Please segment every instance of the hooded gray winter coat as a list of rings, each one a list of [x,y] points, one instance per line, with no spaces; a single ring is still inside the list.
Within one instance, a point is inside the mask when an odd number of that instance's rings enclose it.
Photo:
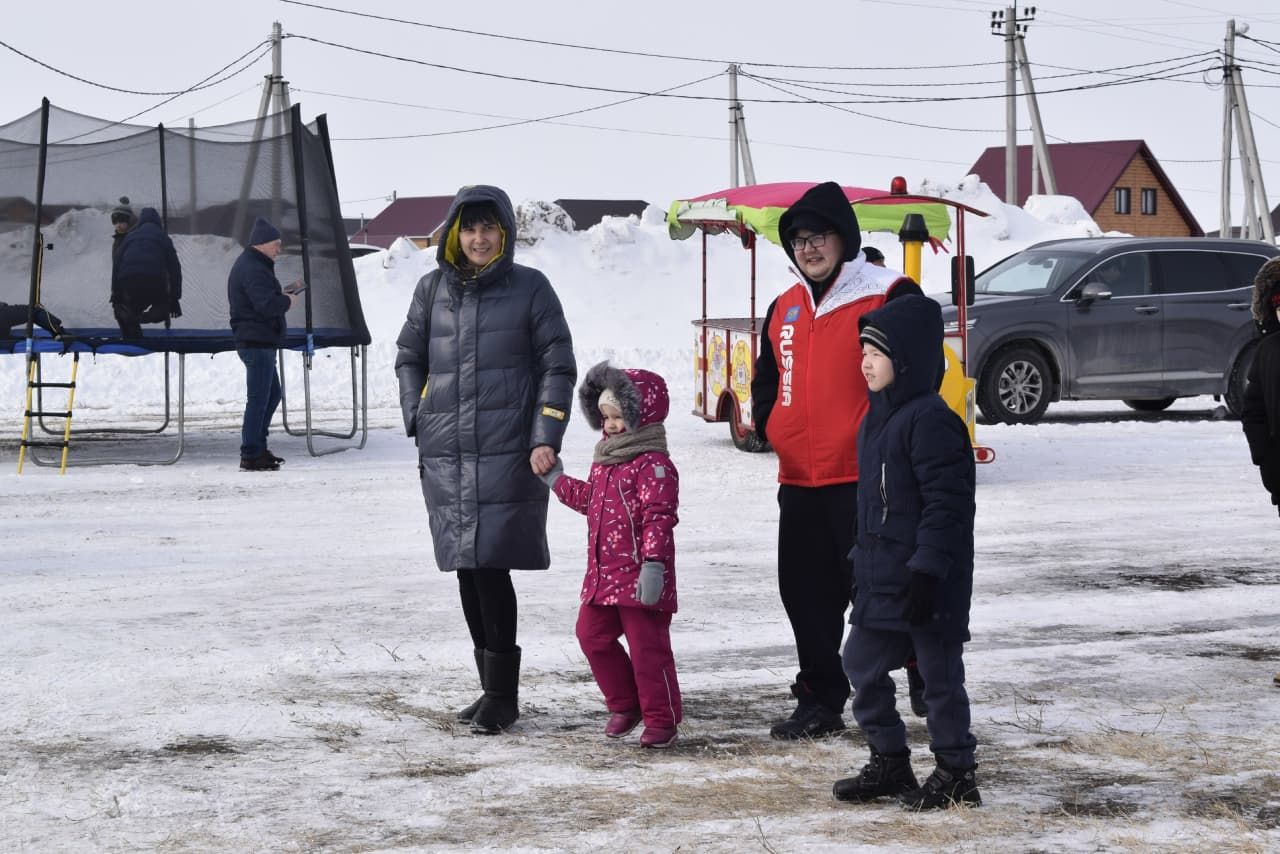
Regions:
[[[435,271],[419,281],[397,342],[399,350],[395,364],[406,431],[418,444],[420,475],[438,567],[443,571],[462,569],[546,569],[550,562],[545,530],[549,490],[532,471],[529,460],[532,449],[545,444],[558,453],[572,404],[576,370],[570,334],[560,303],[547,278],[538,270],[513,263],[516,218],[508,196],[496,187],[478,185],[461,189],[451,204],[437,256],[440,279],[432,306],[427,306]],[[459,244],[460,216],[465,205],[490,202],[497,210],[504,240],[500,255],[480,271],[469,270]]]

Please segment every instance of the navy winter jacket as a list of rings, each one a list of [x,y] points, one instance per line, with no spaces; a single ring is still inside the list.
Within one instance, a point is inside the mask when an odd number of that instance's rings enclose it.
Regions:
[[[860,329],[872,324],[886,334],[896,378],[886,389],[871,393],[870,410],[859,431],[858,450],[860,478],[857,506],[857,539],[852,554],[856,592],[851,621],[856,626],[888,631],[935,631],[955,640],[967,640],[974,560],[975,464],[967,427],[937,393],[937,363],[942,341],[942,324],[939,304],[925,296],[906,295],[861,318]],[[910,626],[906,618],[907,590],[913,571],[939,578],[934,620],[925,626]]]
[[[237,346],[260,347],[279,347],[284,341],[287,329],[285,317],[291,305],[289,297],[284,294],[274,274],[274,261],[258,250],[250,246],[245,248],[233,265],[228,278],[228,297],[230,309],[230,323]]]
[[[119,292],[122,282],[131,279],[167,280],[170,294],[174,300],[182,297],[182,271],[174,245],[164,229],[158,212],[153,208],[148,207],[141,210],[138,224],[124,235],[119,247],[119,253],[113,264],[113,292]]]

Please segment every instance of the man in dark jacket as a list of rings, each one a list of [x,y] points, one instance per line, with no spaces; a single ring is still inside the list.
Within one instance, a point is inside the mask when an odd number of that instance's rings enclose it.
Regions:
[[[775,299],[766,312],[761,344],[751,384],[754,430],[773,445],[779,460],[778,580],[780,596],[795,636],[799,670],[790,689],[798,702],[790,717],[771,726],[773,738],[794,739],[832,734],[844,729],[842,711],[851,691],[839,659],[852,581],[847,555],[852,545],[858,491],[857,430],[867,407],[866,387],[858,370],[857,319],[882,305],[892,295],[921,292],[918,286],[900,273],[870,264],[862,253],[859,223],[841,186],[829,181],[809,189],[780,217],[779,230],[785,250],[803,279]]]
[[[859,468],[863,475],[857,501],[857,541],[852,554],[856,591],[851,620],[853,627],[843,652],[843,663],[854,692],[852,711],[870,746],[871,759],[858,776],[836,781],[833,793],[838,800],[862,802],[896,794],[905,808],[916,810],[981,804],[975,777],[975,740],[970,730],[970,707],[964,685],[963,644],[968,640],[974,559],[975,465],[967,427],[937,393],[937,358],[944,339],[940,305],[927,297],[908,294],[861,318],[862,370],[870,395],[870,410],[860,428],[858,443]],[[897,669],[913,644],[924,683],[928,730],[937,766],[922,788],[911,770],[905,727],[897,711],[891,670]]]
[[[426,503],[437,565],[441,571],[456,571],[464,616],[472,639],[484,695],[458,714],[476,733],[493,734],[510,727],[518,717],[517,692],[521,648],[516,643],[516,599],[510,569],[547,569],[550,561],[545,529],[549,490],[539,477],[554,467],[573,399],[576,370],[570,333],[559,300],[543,273],[514,262],[515,214],[507,194],[494,186],[465,186],[452,201],[437,254],[438,269],[419,281],[397,342],[399,350],[395,364],[406,431],[418,444],[420,482]]]
[[[119,254],[114,258],[111,297],[114,314],[125,338],[142,337],[141,323],[153,323],[181,315],[182,274],[181,267],[173,242],[164,230],[159,214],[153,207],[142,208],[137,225],[125,234],[119,246]]]
[[[281,388],[276,365],[277,352],[287,336],[286,314],[296,302],[303,289],[299,281],[283,290],[274,273],[274,265],[281,248],[281,233],[263,218],[257,218],[253,225],[247,246],[232,267],[228,280],[230,319],[239,358],[245,364],[247,393],[242,429],[240,469],[247,471],[277,471],[283,459],[274,455],[267,447],[268,428],[281,399]]]

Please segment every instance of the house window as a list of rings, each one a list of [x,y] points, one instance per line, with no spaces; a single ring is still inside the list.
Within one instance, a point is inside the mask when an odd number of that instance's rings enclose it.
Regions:
[[[1144,215],[1155,215],[1157,211],[1157,195],[1155,189],[1147,188],[1141,189],[1141,197],[1140,201],[1141,207],[1141,213]]]
[[[1117,187],[1115,190],[1115,214],[1131,214],[1131,192],[1130,188],[1124,187]]]

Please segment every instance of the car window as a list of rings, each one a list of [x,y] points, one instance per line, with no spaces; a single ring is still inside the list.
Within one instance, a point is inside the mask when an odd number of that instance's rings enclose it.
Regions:
[[[1135,252],[1117,256],[1106,260],[1089,272],[1081,281],[1081,286],[1095,282],[1104,286],[1111,294],[1112,298],[1143,296],[1152,293],[1150,262],[1149,256],[1145,253]]]
[[[1236,286],[1234,272],[1229,269],[1221,253],[1212,251],[1164,251],[1156,253],[1160,269],[1160,291],[1165,294],[1211,292],[1226,290]]]
[[[1083,253],[1046,249],[1023,251],[1007,258],[978,275],[975,280],[975,293],[1021,296],[1048,293],[1054,290],[1079,269],[1089,256]]]
[[[1253,282],[1261,266],[1267,259],[1263,256],[1242,252],[1223,252],[1222,256],[1226,262],[1232,279],[1228,285],[1230,289],[1253,286]]]

